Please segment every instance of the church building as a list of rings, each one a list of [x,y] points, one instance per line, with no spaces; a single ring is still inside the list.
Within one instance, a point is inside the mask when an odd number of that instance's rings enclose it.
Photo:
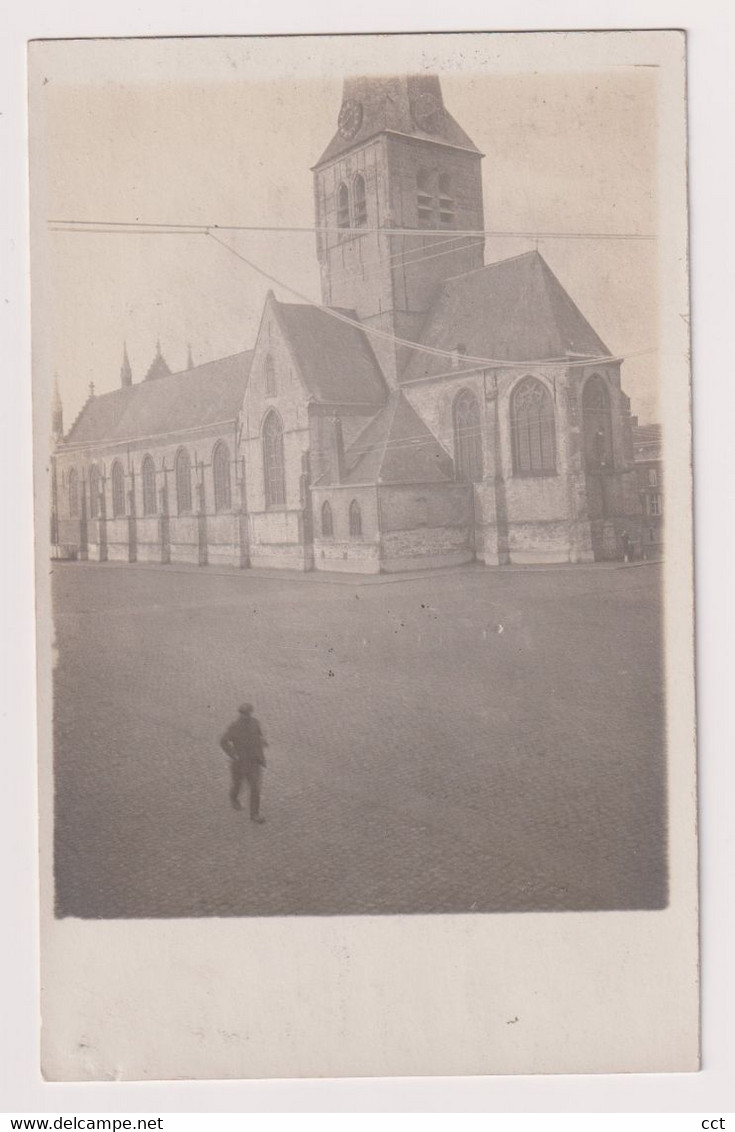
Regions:
[[[346,79],[333,137],[313,168],[317,256],[321,272],[322,304],[283,302],[268,293],[253,349],[172,374],[159,349],[144,381],[133,383],[126,353],[115,392],[91,396],[65,435],[60,399],[55,398],[52,539],[57,555],[97,560],[171,562],[375,573],[438,567],[476,561],[492,566],[514,563],[576,563],[621,557],[623,531],[641,548],[641,507],[633,449],[629,400],[621,389],[620,367],[538,251],[486,265],[481,163],[483,156],[446,108],[437,76]]]

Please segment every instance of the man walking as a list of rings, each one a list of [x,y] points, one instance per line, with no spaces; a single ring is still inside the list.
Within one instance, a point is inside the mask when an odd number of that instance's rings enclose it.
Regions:
[[[238,717],[230,726],[220,740],[220,746],[231,761],[231,780],[230,799],[233,807],[237,810],[243,809],[238,797],[244,780],[247,781],[249,789],[249,808],[251,820],[261,825],[265,820],[259,813],[263,774],[266,763],[263,749],[268,745],[264,737],[259,723],[253,714],[253,707],[250,703],[240,706]]]

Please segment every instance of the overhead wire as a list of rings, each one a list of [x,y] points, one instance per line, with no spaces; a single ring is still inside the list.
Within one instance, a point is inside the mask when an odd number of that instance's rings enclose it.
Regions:
[[[365,324],[339,311],[319,303],[290,285],[285,283],[209,231],[208,236],[267,280],[298,298],[303,302],[320,310],[337,321],[350,325],[369,335],[418,352],[455,361],[459,355],[464,363],[473,363],[478,366],[498,368],[525,368],[531,366],[551,365],[569,367],[610,363],[625,360],[622,355],[605,355],[589,356],[576,361],[566,356],[557,358],[513,360],[483,357],[464,354],[458,355],[457,350],[446,350],[405,339]],[[624,355],[625,357],[642,356],[657,352],[654,348]]]
[[[244,226],[163,225],[150,222],[84,221],[70,221],[50,220],[51,231],[92,232],[100,233],[205,235],[271,283],[335,320],[354,327],[374,338],[386,341],[422,354],[451,360],[455,366],[457,357],[461,356],[463,362],[486,367],[523,368],[530,366],[551,365],[569,367],[609,363],[656,353],[653,348],[621,355],[603,355],[583,357],[578,360],[568,357],[516,360],[482,357],[418,343],[365,324],[333,308],[323,305],[269,272],[216,235],[220,231],[348,231],[335,228],[283,228]],[[405,234],[427,234],[427,229],[381,229],[369,230]],[[485,235],[494,233],[478,230],[455,231],[455,237],[467,234]],[[591,238],[609,238],[604,236],[585,235]],[[622,238],[656,238],[631,236]]]
[[[199,232],[213,230],[226,232],[309,233],[323,232],[352,233],[378,232],[395,235],[425,235],[437,229],[399,227],[367,226],[354,227],[328,226],[225,225],[205,222],[196,224],[159,222],[63,219],[51,219],[46,222],[51,225],[94,227],[174,229]],[[534,239],[580,239],[654,241],[657,235],[648,233],[540,232],[524,231],[476,229],[452,229],[455,235],[485,236]]]

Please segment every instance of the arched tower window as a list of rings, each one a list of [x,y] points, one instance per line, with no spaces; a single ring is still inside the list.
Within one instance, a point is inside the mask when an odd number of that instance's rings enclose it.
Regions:
[[[418,227],[432,227],[434,218],[434,200],[431,174],[427,170],[419,169],[416,176],[418,223]]]
[[[556,446],[554,405],[549,391],[542,382],[532,377],[526,377],[516,386],[511,399],[511,423],[513,462],[514,472],[523,475],[543,475],[554,474],[556,470]]]
[[[438,178],[439,206],[439,215],[440,223],[444,225],[450,225],[454,222],[455,216],[455,203],[452,192],[451,176],[447,173],[441,173]]]
[[[366,191],[365,180],[359,173],[355,178],[353,184],[354,218],[354,226],[358,228],[367,226],[367,214]]]
[[[268,353],[265,358],[264,364],[265,386],[265,395],[271,397],[276,396],[277,388],[275,366],[274,360],[272,354]]]
[[[453,410],[455,442],[455,477],[462,482],[480,482],[483,477],[483,461],[480,411],[477,399],[471,391],[464,389],[455,398]]]
[[[177,511],[179,515],[191,513],[192,509],[191,464],[188,450],[181,448],[177,454],[175,464],[175,472],[177,499]]]
[[[349,529],[350,537],[355,538],[362,537],[362,523],[361,508],[356,499],[351,501],[349,511]]]
[[[325,501],[322,506],[321,515],[321,526],[322,538],[333,538],[333,518],[331,506],[329,502]]]
[[[613,463],[612,422],[610,400],[608,390],[602,377],[596,374],[589,378],[583,389],[582,402],[585,463],[586,468],[590,470],[598,470],[611,467]]]
[[[122,465],[118,460],[113,463],[111,474],[112,490],[112,507],[113,517],[121,517],[125,515],[125,491],[124,474]]]
[[[232,508],[230,454],[228,446],[220,440],[215,447],[212,460],[214,488],[214,504],[216,512],[228,511]]]
[[[143,510],[144,515],[148,516],[157,514],[156,472],[154,462],[150,454],[146,454],[142,462],[141,475],[142,480]]]
[[[91,519],[99,519],[99,502],[100,480],[98,468],[96,464],[92,464],[89,471],[89,513]]]
[[[267,415],[262,429],[263,459],[265,499],[265,507],[276,507],[285,505],[285,482],[283,428],[280,416],[272,409]]]
[[[337,189],[337,226],[340,228],[350,228],[349,197],[347,186],[342,182]]]
[[[70,518],[74,519],[79,518],[80,513],[79,500],[79,479],[77,470],[73,467],[69,473],[68,483],[69,501],[69,512]]]

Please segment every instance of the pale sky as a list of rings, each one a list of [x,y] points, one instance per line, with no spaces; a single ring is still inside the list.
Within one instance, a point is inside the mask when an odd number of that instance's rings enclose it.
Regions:
[[[385,60],[385,39],[371,42],[375,54],[360,52],[358,40],[290,40],[277,56],[278,41],[219,39],[204,41],[86,41],[43,45],[31,62],[33,222],[38,236],[48,219],[296,226],[313,225],[312,166],[333,135],[341,100],[341,78],[346,72],[365,73],[370,58]],[[483,162],[486,228],[507,231],[656,234],[657,224],[656,68],[617,65],[593,68],[560,69],[550,51],[546,68],[516,52],[511,67],[501,52],[439,51],[446,40],[467,42],[470,37],[401,37],[400,70],[434,70],[441,75],[446,106],[486,156]],[[197,363],[252,347],[268,283],[205,236],[50,233],[44,257],[34,259],[33,270],[45,270],[48,286],[44,310],[34,309],[34,332],[48,331],[46,362],[58,371],[67,430],[84,402],[90,380],[101,394],[117,387],[124,339],[128,346],[134,381],[141,380],[154,354],[157,337],[172,370],[184,368],[188,341]],[[537,246],[602,339],[615,354],[635,353],[657,347],[657,242],[542,239]],[[314,233],[240,233],[227,236],[238,249],[280,280],[320,300]],[[656,419],[657,355],[625,361],[622,381],[642,421]],[[489,237],[485,248],[488,262],[529,250],[535,240]],[[294,299],[275,287],[277,298]]]

